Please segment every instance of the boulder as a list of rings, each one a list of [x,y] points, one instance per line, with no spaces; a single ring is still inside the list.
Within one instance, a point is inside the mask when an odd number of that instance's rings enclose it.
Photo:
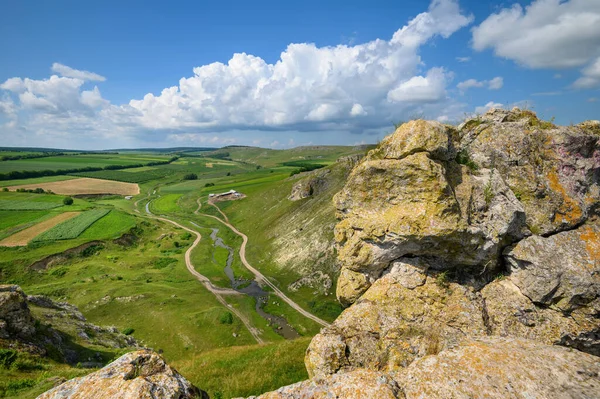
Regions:
[[[21,288],[17,285],[0,285],[0,337],[5,339],[14,338],[26,339],[32,337],[36,331],[33,318],[27,303],[27,297]]]
[[[199,398],[208,399],[208,395],[204,392],[195,387],[174,369],[167,364],[161,356],[154,352],[147,350],[141,350],[124,355],[100,370],[83,377],[72,379],[40,395],[37,399],[102,399],[107,398],[134,399],[140,398],[185,399]]]
[[[395,378],[401,387],[406,399],[426,398],[431,399],[465,399],[476,398],[497,399],[512,398],[517,399],[550,398],[573,399],[596,398],[600,397],[600,363],[597,357],[557,346],[549,346],[522,339],[487,338],[470,342],[458,348],[452,349],[417,360],[406,369],[396,374]]]

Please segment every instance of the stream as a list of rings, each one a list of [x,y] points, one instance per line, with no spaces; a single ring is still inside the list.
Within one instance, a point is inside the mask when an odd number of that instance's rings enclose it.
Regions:
[[[248,280],[236,279],[232,268],[232,264],[234,259],[234,249],[226,245],[218,235],[219,229],[215,228],[211,228],[212,231],[210,235],[213,242],[213,246],[224,248],[229,252],[224,271],[230,281],[231,286],[234,290],[247,295],[255,299],[255,309],[258,314],[272,325],[276,333],[287,339],[294,339],[300,336],[288,323],[284,317],[269,314],[262,309],[269,299],[269,293],[263,290],[257,282],[253,279],[248,285]],[[213,260],[216,261],[213,253]]]

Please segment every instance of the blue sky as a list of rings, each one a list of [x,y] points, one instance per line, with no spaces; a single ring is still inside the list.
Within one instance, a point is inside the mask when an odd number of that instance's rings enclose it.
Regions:
[[[306,1],[299,2],[265,1],[192,2],[124,1],[83,2],[77,1],[40,2],[30,1],[0,2],[0,133],[3,145],[93,149],[124,147],[207,146],[242,144],[278,148],[311,144],[350,144],[374,142],[391,131],[392,123],[418,116],[452,122],[494,106],[527,106],[546,118],[554,117],[562,125],[600,117],[600,0],[474,1],[470,0],[344,1]]]

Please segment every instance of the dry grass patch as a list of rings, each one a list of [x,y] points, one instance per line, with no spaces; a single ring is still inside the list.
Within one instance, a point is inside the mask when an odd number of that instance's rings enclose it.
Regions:
[[[19,188],[30,189],[41,188],[45,190],[49,190],[55,193],[65,195],[90,194],[108,194],[131,195],[136,195],[140,192],[138,184],[91,178],[80,178],[71,180],[43,183],[29,184],[9,187],[9,190],[13,191]]]
[[[64,212],[50,219],[46,220],[6,238],[0,242],[0,246],[14,247],[15,246],[25,246],[27,243],[40,234],[52,228],[60,223],[80,214],[80,212]]]

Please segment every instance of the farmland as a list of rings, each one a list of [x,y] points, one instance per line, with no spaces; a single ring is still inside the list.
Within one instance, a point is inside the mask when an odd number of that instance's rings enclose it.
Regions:
[[[27,171],[50,170],[69,169],[87,167],[97,167],[102,168],[107,166],[145,164],[151,162],[167,161],[170,157],[166,156],[130,155],[125,156],[115,155],[94,154],[92,155],[69,155],[9,161],[0,162],[0,173],[6,173],[14,171]]]
[[[145,167],[141,168],[118,170],[107,170],[91,172],[86,172],[72,173],[75,176],[126,182],[133,183],[141,183],[149,181],[161,179],[169,174],[169,171],[163,169]],[[136,170],[144,169],[140,171],[136,171]]]
[[[16,186],[12,186],[8,187],[9,190],[26,189],[31,189],[40,188],[47,191],[51,191],[58,194],[70,195],[85,194],[110,194],[135,195],[139,193],[139,188],[137,184],[132,183],[118,182],[92,178],[80,178],[76,179],[43,183],[27,184]]]
[[[107,214],[110,210],[102,209],[93,210],[87,211],[78,215],[77,217],[71,218],[57,225],[35,237],[33,241],[48,241],[72,239],[76,238],[95,222]]]
[[[0,242],[0,246],[6,246],[10,247],[15,246],[22,246],[26,245],[35,237],[63,222],[78,215],[78,212],[65,212],[45,221],[36,224],[28,228],[10,236],[1,241]]]

